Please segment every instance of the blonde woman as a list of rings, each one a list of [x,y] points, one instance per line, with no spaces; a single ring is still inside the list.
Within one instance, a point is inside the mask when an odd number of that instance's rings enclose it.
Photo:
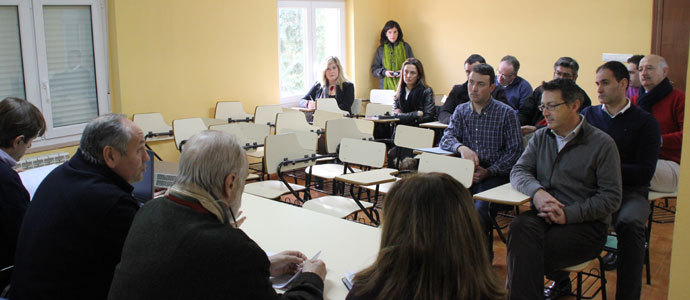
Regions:
[[[339,59],[335,56],[329,56],[324,61],[325,70],[324,68],[321,82],[316,82],[300,102],[300,107],[314,107],[316,99],[327,98],[335,98],[340,109],[351,113],[351,109],[354,99],[354,84],[348,81],[343,72],[342,66]]]

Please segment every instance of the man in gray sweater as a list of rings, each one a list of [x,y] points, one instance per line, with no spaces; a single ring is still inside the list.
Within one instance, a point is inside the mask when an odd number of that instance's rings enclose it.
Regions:
[[[622,187],[619,155],[614,141],[609,135],[590,125],[578,112],[583,96],[573,81],[566,79],[556,79],[542,84],[544,91],[540,107],[548,126],[537,131],[511,172],[510,177],[512,185],[518,190],[532,198],[531,209],[515,218],[509,228],[507,246],[507,258],[509,299],[556,299],[571,290],[567,272],[558,271],[565,267],[582,263],[599,255],[605,243],[611,215],[620,206]],[[545,273],[555,284],[543,291],[543,278]]]

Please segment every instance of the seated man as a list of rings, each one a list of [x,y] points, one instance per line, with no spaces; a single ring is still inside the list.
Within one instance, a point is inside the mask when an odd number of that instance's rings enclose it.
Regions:
[[[14,260],[17,238],[22,220],[30,201],[30,196],[14,168],[27,149],[31,147],[33,140],[37,137],[43,135],[46,129],[45,121],[40,111],[26,100],[12,97],[8,97],[0,102],[0,269],[14,265]],[[10,277],[3,272],[0,276],[0,291],[9,284]]]
[[[443,123],[448,124],[451,116],[454,112],[456,107],[461,104],[469,101],[469,95],[467,89],[468,81],[462,84],[454,85],[447,97],[445,102],[441,108],[438,119]],[[486,63],[485,59],[480,55],[476,54],[471,54],[464,63],[465,72],[469,80],[469,74],[471,73],[472,67],[481,63]],[[496,86],[492,93],[492,97],[497,100],[506,104],[508,103],[505,92],[501,86]]]
[[[518,118],[520,123],[523,136],[529,134],[533,133],[538,129],[546,126],[546,121],[538,108],[541,103],[543,88],[540,86],[528,97],[521,101],[521,105],[518,111]],[[569,79],[575,82],[578,77],[579,64],[573,59],[569,57],[560,57],[554,65],[554,74],[553,79],[557,79],[561,78],[565,79]],[[580,104],[580,110],[591,105],[591,101],[584,90],[576,85],[579,91],[583,96],[583,100]]]
[[[570,281],[567,273],[559,270],[565,267],[578,264],[598,256],[604,246],[612,213],[619,207],[621,199],[621,172],[619,155],[612,137],[592,126],[578,114],[582,95],[573,81],[566,79],[556,79],[542,85],[544,91],[539,108],[543,113],[548,127],[537,131],[511,172],[510,177],[511,184],[519,191],[531,197],[531,210],[517,216],[509,226],[507,244],[507,286],[509,290],[509,299],[556,299],[564,292],[570,292]],[[555,281],[555,285],[544,291],[544,274]]]
[[[470,190],[472,194],[478,193],[509,182],[508,174],[520,155],[522,149],[520,133],[515,111],[509,106],[497,101],[491,97],[491,93],[495,87],[495,75],[492,67],[487,64],[479,64],[474,66],[468,80],[468,86],[470,101],[459,105],[450,119],[449,127],[445,130],[439,146],[444,150],[460,154],[463,158],[472,160],[475,164],[475,169],[472,186]],[[476,200],[475,205],[480,215],[480,219],[487,231],[490,227],[489,202]]]
[[[319,260],[309,260],[299,251],[287,251],[268,257],[264,251],[239,228],[244,218],[236,219],[241,213],[240,209],[245,181],[248,171],[246,155],[235,139],[229,134],[216,131],[203,131],[192,137],[183,149],[180,161],[180,174],[166,195],[148,202],[137,214],[123,248],[122,259],[116,270],[108,299],[217,299],[225,297],[235,299],[321,299],[326,271],[324,263]],[[299,264],[303,264],[303,272],[293,282],[290,289],[280,298],[272,288],[269,276],[278,276],[296,271]]]
[[[640,78],[640,73],[638,69],[641,59],[645,56],[641,55],[634,55],[627,59],[627,64],[626,66],[628,70],[630,78],[630,82],[627,90],[626,91],[626,98],[631,99],[636,96],[639,96],[640,89],[642,88]]]
[[[631,98],[632,103],[651,113],[657,120],[663,138],[655,172],[650,185],[650,189],[660,192],[672,192],[677,191],[680,172],[680,165],[683,130],[685,93],[673,87],[667,77],[669,66],[663,57],[656,55],[648,55],[641,60],[639,67],[641,83],[643,87],[640,91],[640,96]]]
[[[616,143],[620,155],[623,190],[621,207],[614,215],[614,227],[617,234],[620,265],[617,272],[616,299],[640,299],[641,287],[641,277],[645,253],[645,229],[649,212],[648,195],[648,187],[656,166],[661,139],[658,123],[652,115],[631,104],[625,95],[629,76],[628,71],[622,63],[615,61],[610,61],[597,68],[596,79],[597,88],[601,105],[585,108],[581,113],[589,123],[610,135]],[[616,260],[615,255],[611,253],[605,257],[611,262]]]
[[[99,117],[88,123],[83,131],[79,148],[72,158],[51,172],[40,184],[27,211],[19,234],[15,267],[12,280],[10,299],[106,299],[115,268],[119,260],[124,241],[139,204],[132,196],[133,188],[131,184],[141,180],[145,167],[145,163],[149,158],[145,150],[143,131],[123,115],[110,114]]]
[[[516,57],[510,55],[506,55],[501,60],[497,69],[496,84],[504,88],[508,103],[513,109],[518,110],[521,104],[521,100],[526,98],[534,91],[528,81],[518,75],[520,64]]]

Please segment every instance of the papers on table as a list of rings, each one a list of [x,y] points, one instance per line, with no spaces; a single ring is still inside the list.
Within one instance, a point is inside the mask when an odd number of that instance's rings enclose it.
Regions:
[[[48,166],[39,167],[31,169],[18,173],[21,179],[24,186],[30,195],[30,199],[32,199],[38,187],[45,177],[54,169],[61,164],[46,165]]]
[[[351,290],[353,285],[354,279],[355,276],[357,272],[355,271],[350,271],[346,273],[342,279],[342,281],[348,290]]]
[[[285,274],[281,276],[275,277],[270,277],[270,279],[273,285],[273,288],[278,289],[283,289],[287,288],[292,281],[300,274],[302,273],[302,268],[300,265],[300,267],[296,273],[292,275],[288,274]],[[312,260],[318,259],[321,253],[321,250],[314,255],[311,259]],[[268,256],[272,256],[272,254],[267,253]]]

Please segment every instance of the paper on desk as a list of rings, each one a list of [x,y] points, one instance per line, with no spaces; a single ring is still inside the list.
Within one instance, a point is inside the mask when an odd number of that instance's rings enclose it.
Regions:
[[[431,153],[444,155],[453,154],[453,152],[448,151],[444,150],[439,147],[433,147],[431,148],[417,148],[414,150],[418,150],[423,152],[427,152]]]
[[[45,177],[54,169],[61,164],[54,164],[31,169],[19,173],[19,175],[23,184],[30,195],[30,199],[32,199],[38,187]]]
[[[274,277],[270,277],[270,279],[272,283],[273,288],[279,289],[283,289],[287,287],[298,275],[302,273],[302,268],[300,267],[296,273],[292,275],[288,274],[285,274],[281,276]],[[321,253],[321,250],[314,255],[311,259],[312,260],[318,259]],[[268,256],[272,256],[272,254],[267,253]]]
[[[354,278],[357,273],[356,271],[350,271],[346,273],[345,273],[343,278],[342,279],[343,282],[348,290],[351,290],[353,285],[354,279]]]

